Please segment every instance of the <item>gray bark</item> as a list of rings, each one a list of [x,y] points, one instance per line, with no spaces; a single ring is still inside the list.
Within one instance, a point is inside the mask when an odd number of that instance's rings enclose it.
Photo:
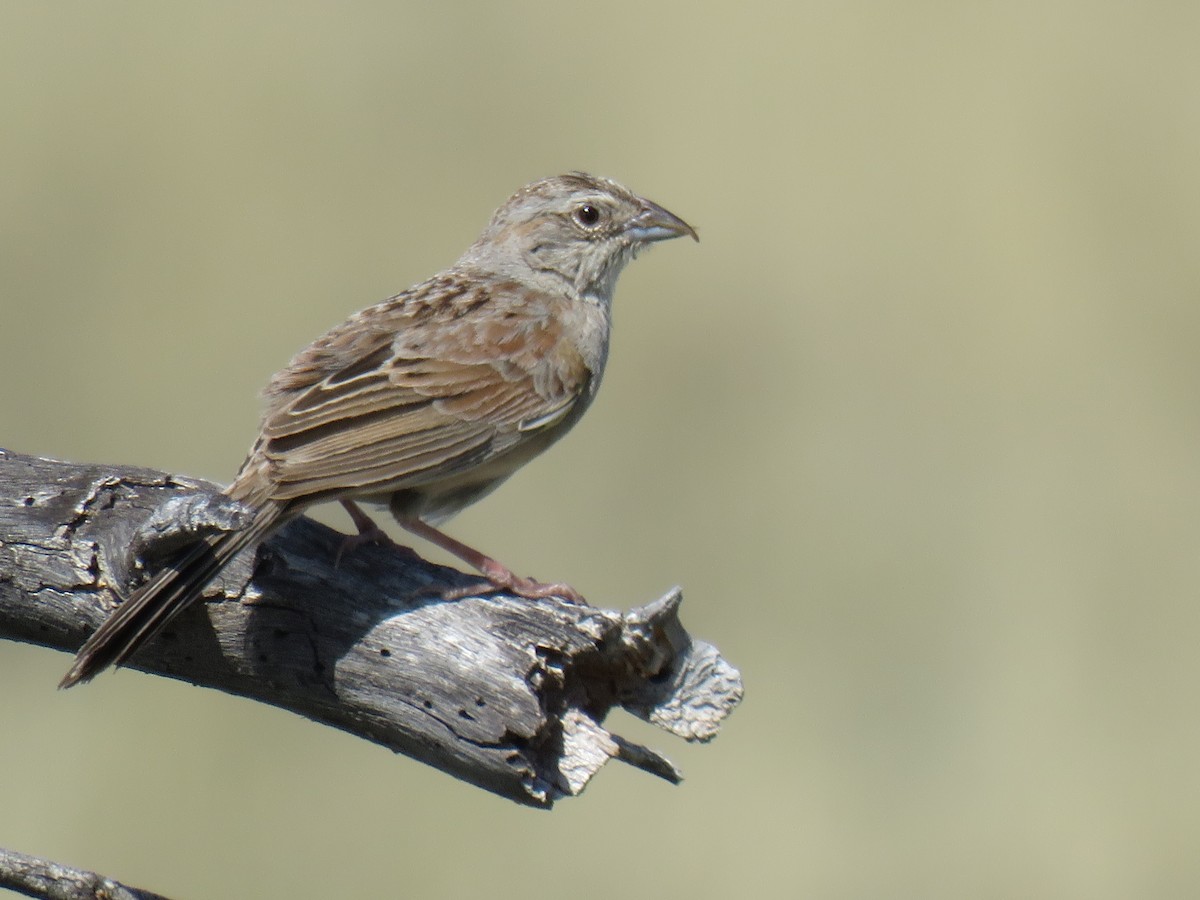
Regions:
[[[33,897],[57,900],[169,900],[161,895],[127,886],[99,874],[0,848],[0,886]]]
[[[608,732],[602,725],[608,712],[618,706],[688,741],[709,741],[742,696],[741,676],[711,646],[691,638],[679,623],[680,590],[628,613],[496,593],[445,602],[439,593],[479,582],[478,578],[373,544],[357,548],[333,565],[344,536],[308,519],[299,519],[237,559],[205,595],[130,660],[135,668],[259,700],[363,737],[522,804],[547,808],[560,798],[577,795],[605,762],[615,758],[676,783],[682,776],[664,756]],[[186,494],[218,494],[214,485],[143,469],[66,463],[0,451],[0,636],[73,652],[144,572],[133,547],[144,548],[162,503]]]

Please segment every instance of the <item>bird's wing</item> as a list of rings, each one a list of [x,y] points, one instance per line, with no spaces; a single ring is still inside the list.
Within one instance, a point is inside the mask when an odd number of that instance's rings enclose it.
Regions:
[[[273,380],[267,391],[268,407],[261,434],[248,463],[266,464],[276,500],[293,500],[344,490],[367,493],[436,482],[489,462],[531,436],[563,421],[587,386],[591,374],[552,304],[567,302],[507,285],[486,287],[439,284],[415,290],[355,316],[304,351]]]

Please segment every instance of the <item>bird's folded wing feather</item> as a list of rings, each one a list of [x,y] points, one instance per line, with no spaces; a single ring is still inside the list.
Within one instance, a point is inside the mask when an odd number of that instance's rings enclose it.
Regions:
[[[576,348],[563,336],[561,320],[540,297],[506,306],[507,320],[478,314],[483,305],[467,291],[432,309],[405,295],[360,314],[301,353],[267,388],[268,409],[260,439],[250,457],[268,465],[276,499],[289,500],[330,491],[392,489],[452,476],[513,448],[532,433],[560,422],[583,392],[590,375]]]

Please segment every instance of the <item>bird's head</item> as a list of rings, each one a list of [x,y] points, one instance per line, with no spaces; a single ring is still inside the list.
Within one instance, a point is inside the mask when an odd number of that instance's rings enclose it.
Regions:
[[[617,277],[626,263],[642,249],[655,242],[687,235],[698,241],[696,231],[679,217],[611,180],[578,172],[537,181],[518,191],[497,210],[487,228],[459,262],[525,281],[531,270],[536,280],[556,282],[581,296],[609,302]]]

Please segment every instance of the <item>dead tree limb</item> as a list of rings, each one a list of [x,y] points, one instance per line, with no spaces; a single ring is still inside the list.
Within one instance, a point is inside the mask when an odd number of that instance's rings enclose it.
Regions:
[[[56,900],[169,900],[161,895],[127,886],[102,875],[9,850],[0,848],[0,886],[36,898],[52,898]]]
[[[558,798],[577,795],[605,762],[613,757],[676,783],[682,776],[662,755],[605,731],[604,718],[617,705],[689,741],[709,741],[742,695],[740,675],[710,645],[691,639],[678,620],[679,590],[629,613],[494,593],[447,603],[438,593],[479,579],[384,547],[364,546],[333,565],[342,535],[308,519],[299,519],[234,562],[200,602],[179,616],[131,661],[139,669],[255,699],[369,739],[520,803],[547,808]],[[210,484],[138,468],[71,464],[0,451],[0,636],[73,652],[142,573],[132,546],[143,546],[147,526],[164,502],[184,494],[219,492]]]

